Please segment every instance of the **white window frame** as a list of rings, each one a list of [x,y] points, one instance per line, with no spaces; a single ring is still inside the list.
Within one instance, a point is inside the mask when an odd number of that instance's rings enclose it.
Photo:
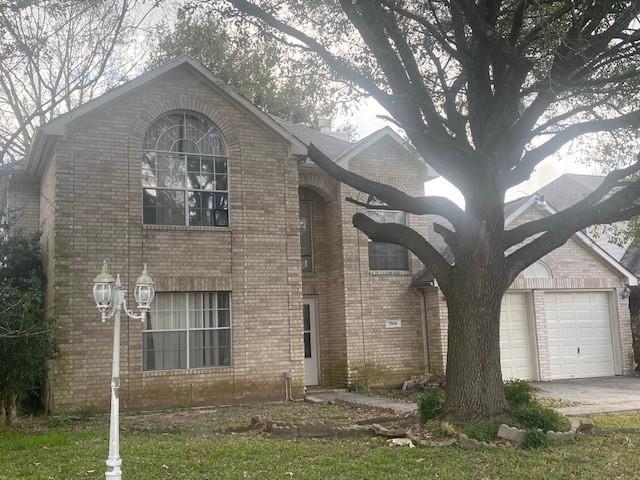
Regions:
[[[192,291],[170,292],[157,292],[160,294],[172,294],[171,312],[174,312],[173,305],[173,295],[182,294],[186,296],[185,305],[186,312],[184,329],[166,329],[148,330],[146,327],[146,321],[143,330],[143,356],[142,361],[143,372],[189,371],[216,368],[229,368],[233,367],[233,336],[232,303],[232,291]],[[185,348],[186,368],[156,369],[147,370],[144,367],[145,344],[144,333],[168,333],[171,332],[185,332],[186,336]],[[212,331],[215,330],[229,330],[229,365],[216,365],[190,368],[190,331]],[[194,293],[216,293],[227,293],[229,298],[229,327],[200,328],[191,328],[189,318],[190,311],[189,304],[189,296]],[[216,317],[218,310],[216,296]]]

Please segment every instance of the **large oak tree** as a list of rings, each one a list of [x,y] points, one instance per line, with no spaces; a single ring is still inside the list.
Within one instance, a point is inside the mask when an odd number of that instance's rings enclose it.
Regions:
[[[331,176],[382,201],[391,208],[417,215],[435,215],[447,220],[434,228],[451,249],[456,261],[448,262],[420,233],[400,224],[378,224],[362,212],[354,215],[353,224],[372,239],[405,245],[432,271],[446,298],[449,312],[446,413],[461,418],[500,416],[507,408],[501,378],[499,336],[500,306],[504,292],[524,268],[567,241],[573,233],[588,226],[632,218],[640,213],[640,183],[634,180],[640,165],[634,161],[611,171],[598,189],[567,210],[506,230],[504,206],[505,191],[528,179],[538,164],[575,140],[597,132],[630,132],[640,126],[640,39],[639,22],[640,0],[337,0],[313,2],[227,0],[228,15],[240,15],[259,25],[299,54],[313,56],[354,87],[376,99],[389,112],[391,120],[401,127],[422,158],[462,191],[466,205],[464,210],[445,198],[435,196],[411,197],[391,186],[366,179],[336,165],[311,144],[308,155]]]

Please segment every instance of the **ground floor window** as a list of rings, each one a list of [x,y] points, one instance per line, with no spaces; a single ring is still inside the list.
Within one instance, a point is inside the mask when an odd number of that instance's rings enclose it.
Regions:
[[[151,310],[145,323],[143,338],[143,362],[145,371],[231,366],[231,327],[230,292],[174,292],[168,293],[158,292],[156,296]]]

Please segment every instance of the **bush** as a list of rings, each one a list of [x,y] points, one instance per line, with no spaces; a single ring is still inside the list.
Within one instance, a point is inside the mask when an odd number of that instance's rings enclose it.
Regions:
[[[492,442],[496,439],[499,426],[499,423],[494,421],[484,421],[471,424],[464,428],[463,432],[470,438],[480,441]]]
[[[533,400],[533,395],[536,389],[524,380],[515,379],[504,382],[504,391],[506,399],[511,408],[514,408],[531,403]]]
[[[557,431],[561,431],[566,429],[567,423],[566,419],[554,410],[540,405],[536,403],[529,403],[512,409],[511,416],[518,424],[519,428],[532,429],[540,429],[545,432],[550,430]]]
[[[423,394],[420,397],[418,404],[420,418],[423,423],[429,420],[436,418],[440,411],[445,401],[445,391],[437,387],[432,387],[425,390]]]
[[[545,447],[549,446],[550,442],[545,433],[538,429],[527,429],[527,448],[538,448]]]

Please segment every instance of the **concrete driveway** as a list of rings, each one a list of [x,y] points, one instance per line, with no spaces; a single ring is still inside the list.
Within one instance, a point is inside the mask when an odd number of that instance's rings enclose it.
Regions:
[[[546,382],[534,382],[533,385],[539,389],[539,396],[560,401],[557,410],[566,415],[588,415],[600,413],[609,413],[629,411],[640,411],[640,377],[617,376],[615,377],[606,377],[565,380]]]

